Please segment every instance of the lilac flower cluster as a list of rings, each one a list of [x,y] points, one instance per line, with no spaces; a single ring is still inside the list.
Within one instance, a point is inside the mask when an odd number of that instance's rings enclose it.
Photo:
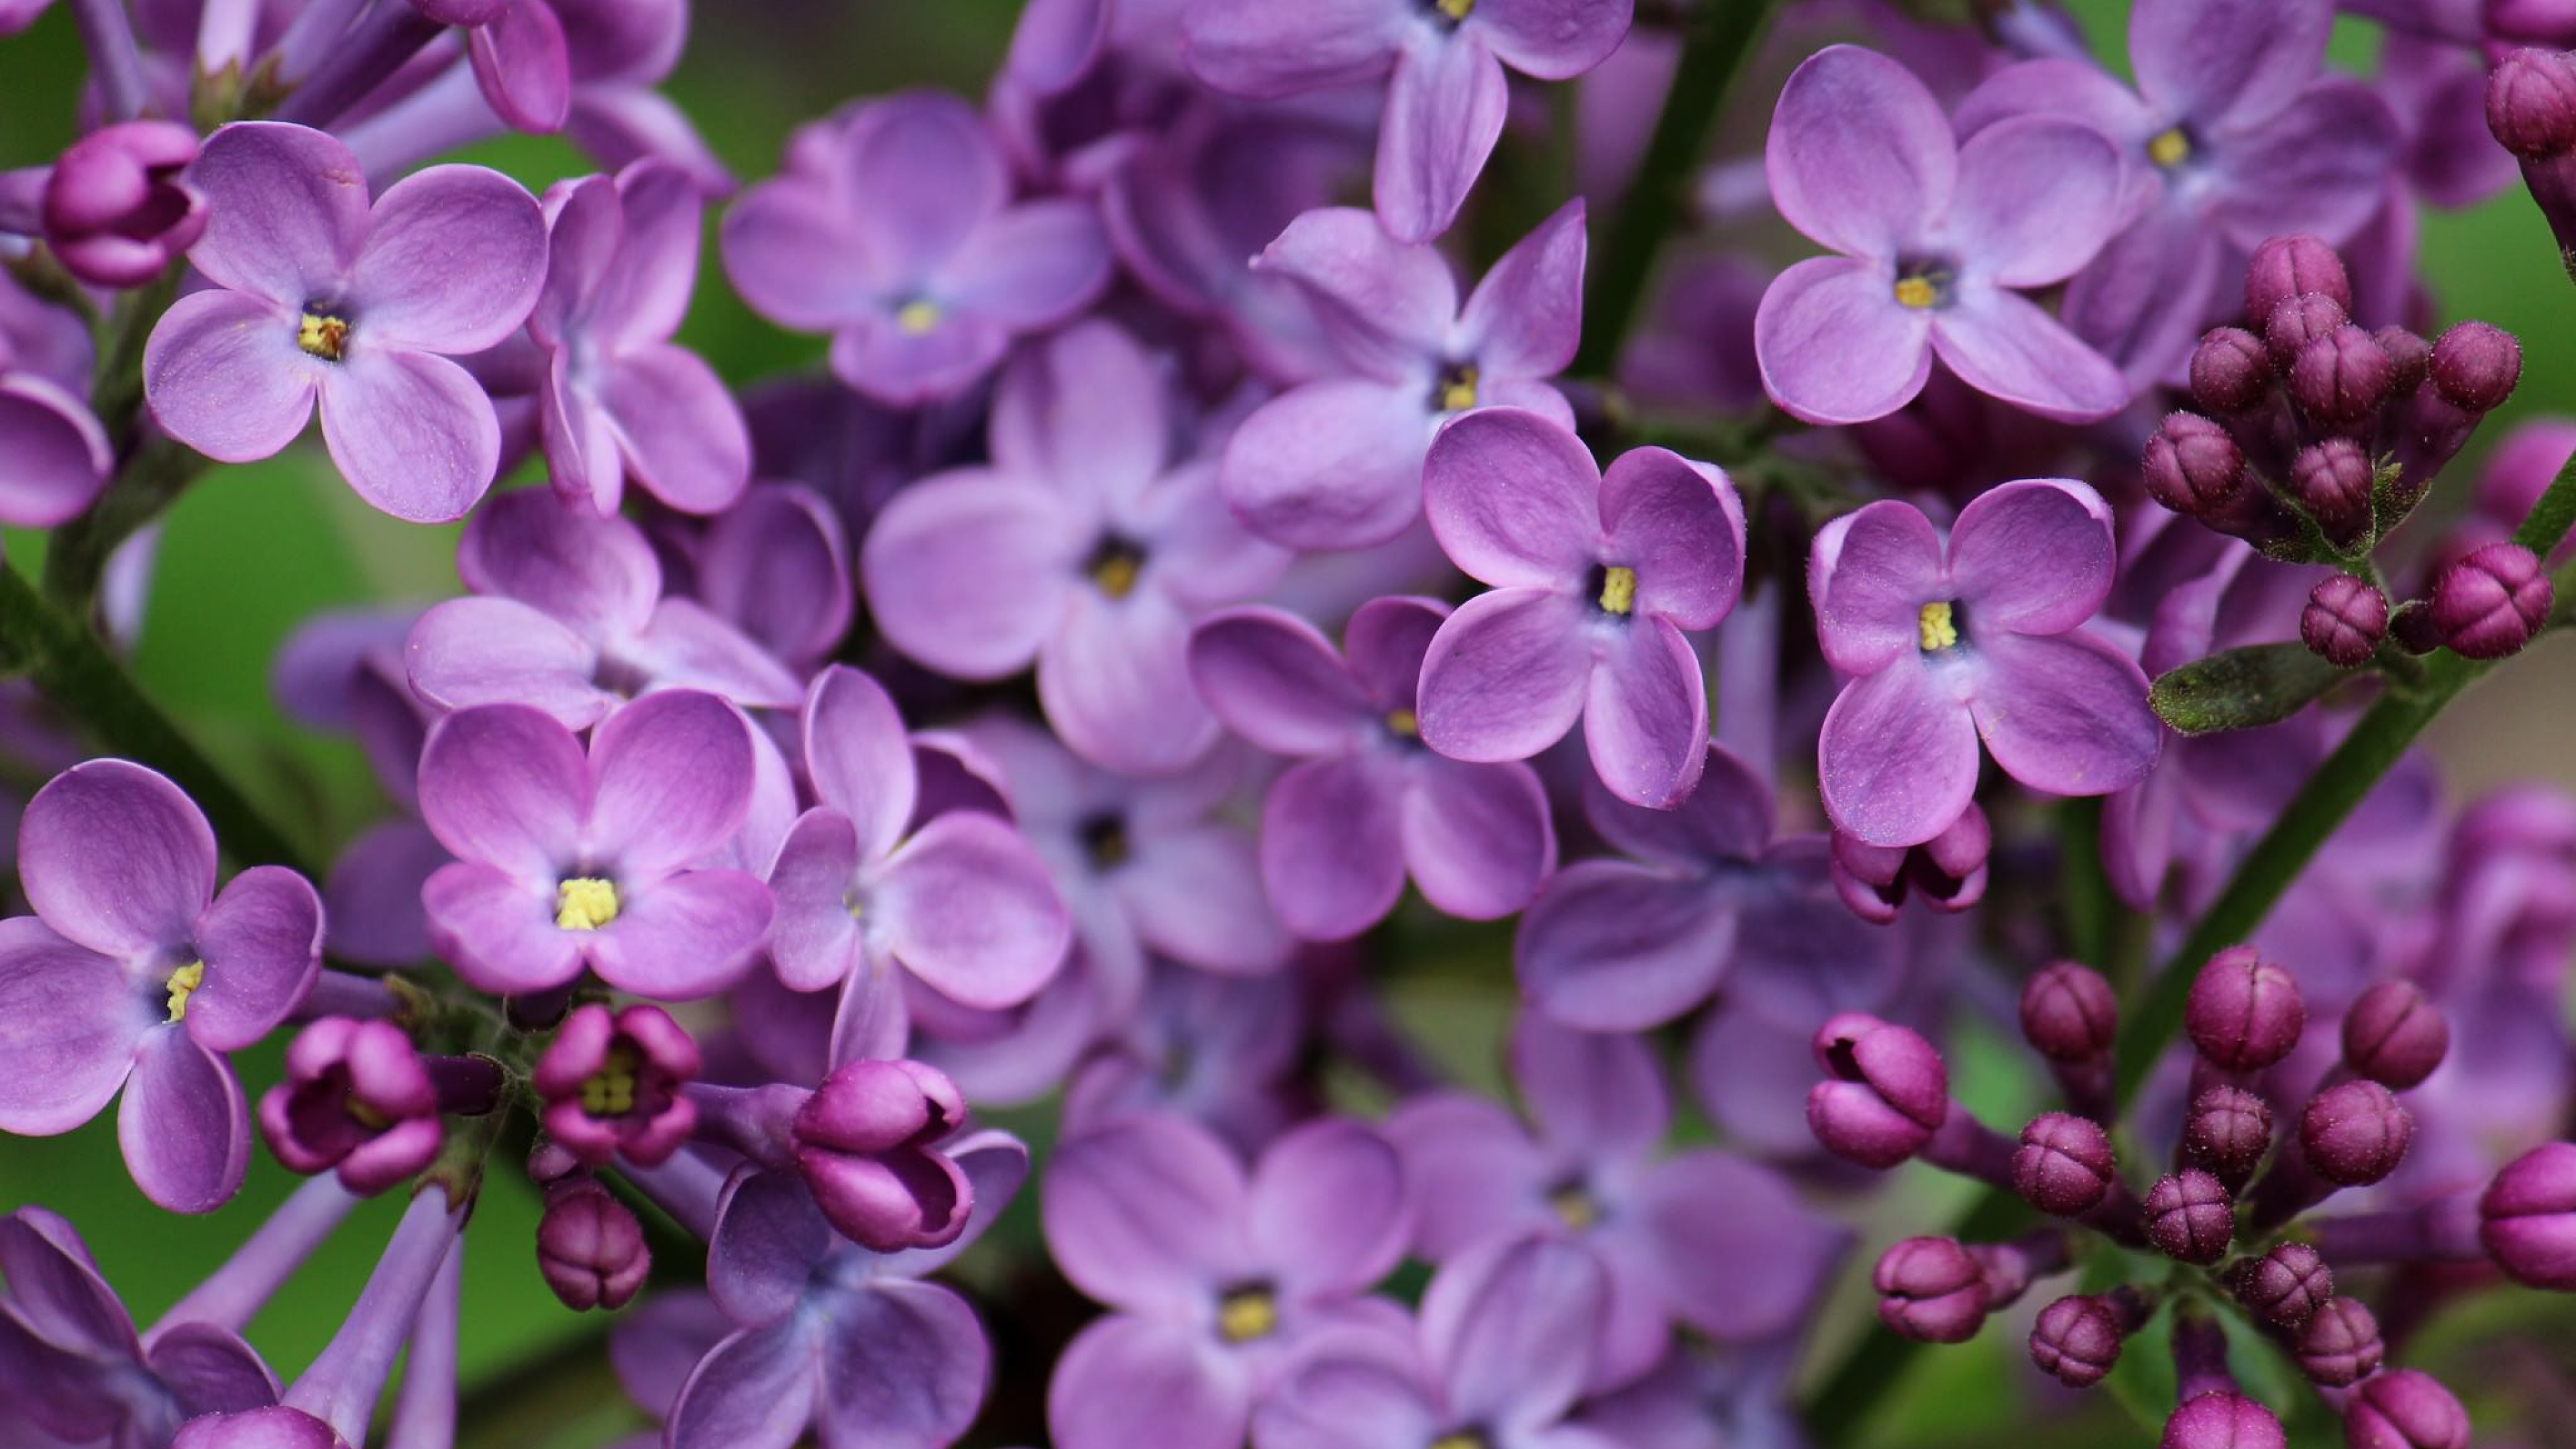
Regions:
[[[697,22],[762,21],[675,0],[64,0],[92,65],[77,142],[0,185],[0,523],[52,531],[40,577],[0,568],[0,769],[20,913],[0,920],[0,1131],[53,1137],[102,1115],[150,1205],[208,1214],[242,1191],[255,1139],[305,1183],[156,1323],[141,1330],[76,1227],[37,1203],[0,1215],[0,1443],[46,1449],[448,1449],[483,1432],[458,1397],[468,1275],[529,1272],[602,1331],[638,1443],[685,1449],[1047,1442],[1064,1449],[1671,1449],[1840,1442],[1901,1376],[1891,1344],[1961,1342],[2062,1273],[2068,1290],[2012,1324],[2042,1375],[2138,1406],[2166,1447],[2262,1446],[2331,1416],[2354,1449],[2466,1449],[2469,1401],[2543,1425],[2546,1400],[2415,1332],[2440,1303],[2496,1288],[2576,1291],[2568,972],[2576,947],[2576,797],[2535,784],[2447,806],[2415,737],[2458,693],[2566,619],[2576,423],[2525,422],[2466,487],[2441,481],[2522,380],[2511,333],[2436,316],[2416,277],[2417,215],[2522,183],[2576,257],[2575,43],[2559,5],[2349,3],[2387,42],[2368,78],[2328,69],[2329,0],[2136,0],[2122,81],[2054,5],[1998,0],[1947,26],[1881,0],[1029,0],[988,92],[870,95],[785,136],[775,174],[740,187],[659,89]],[[327,462],[375,510],[456,533],[456,597],[305,620],[272,676],[288,716],[359,744],[383,796],[327,854],[237,788],[129,676],[161,513],[208,469],[293,448],[316,417]],[[242,1334],[364,1197],[408,1200],[325,1352],[285,1381]],[[818,365],[746,387],[688,325],[711,224],[719,279]],[[500,133],[559,134],[601,169],[541,186],[442,156]],[[1984,1189],[1962,1225],[1872,1177],[1918,1161]],[[538,1203],[534,1242],[464,1251],[484,1191]],[[1879,1325],[1836,1324],[1834,1282],[1867,1275]],[[2047,1080],[2061,1100],[2006,1136],[2009,1085]],[[2005,1418],[2065,1410],[2019,1384]],[[282,1036],[282,1080],[241,1057]]]

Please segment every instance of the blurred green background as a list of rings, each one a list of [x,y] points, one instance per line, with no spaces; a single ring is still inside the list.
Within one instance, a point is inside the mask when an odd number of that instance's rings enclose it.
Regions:
[[[282,638],[313,611],[453,594],[453,529],[408,527],[365,508],[309,447],[263,465],[217,470],[168,516],[136,667],[150,692],[261,800],[295,803],[285,826],[316,852],[338,845],[382,806],[354,747],[288,726],[267,692],[268,663]],[[1018,0],[766,0],[698,5],[689,55],[666,87],[743,179],[769,173],[790,128],[852,97],[922,84],[980,93],[1005,44]],[[542,1383],[505,1380],[524,1413],[469,1422],[466,1444],[530,1449],[595,1444],[637,1421],[602,1373],[545,1356],[580,1351],[602,1323],[563,1310],[533,1271],[534,1193],[502,1164],[471,1233],[462,1373],[470,1396],[528,1362],[546,1362]],[[74,1219],[141,1322],[148,1323],[255,1227],[295,1181],[258,1152],[247,1190],[206,1221],[176,1221],[146,1206],[123,1175],[109,1114],[83,1131],[52,1140],[0,1139],[0,1210],[38,1201]],[[2513,422],[2546,410],[2576,411],[2576,337],[2566,325],[2572,293],[2546,228],[2518,189],[2468,212],[2424,216],[2423,265],[2441,321],[2484,316],[2520,334],[2527,349],[2522,390],[2479,436],[2483,448]],[[2460,794],[2520,776],[2576,780],[2559,723],[2576,707],[2576,675],[2563,637],[2507,668],[2436,727],[2433,742]],[[2025,1445],[2105,1443],[2099,1416],[2021,1425],[2006,1385],[2018,1342],[1991,1330],[1972,1349],[1934,1353],[1879,1442],[1927,1445],[1987,1443],[2006,1422]],[[25,35],[0,43],[0,167],[43,163],[68,142],[83,60],[60,7]],[[370,1203],[254,1325],[251,1337],[286,1378],[323,1345],[372,1263],[399,1205]],[[735,301],[710,258],[684,338],[736,382],[816,364],[823,344],[769,327]],[[1499,992],[1430,982],[1412,1010],[1442,1024],[1439,1047],[1476,1081],[1491,1084],[1490,1051],[1509,1006]],[[2027,1113],[2034,1087],[2011,1052],[1971,1045],[1964,1056],[1967,1094],[2000,1120]],[[538,188],[593,168],[560,143],[513,138],[468,153]],[[1960,1196],[1956,1183],[1925,1172],[1891,1196],[1880,1239],[1924,1228]],[[2502,1294],[2448,1331],[2465,1338],[2542,1311],[2531,1294]],[[2078,0],[2074,7],[2115,60],[2126,7],[2116,0]],[[1867,1313],[1848,1285],[1821,1337],[1839,1344],[1861,1330]],[[242,1061],[250,1092],[276,1079],[278,1042]],[[2365,65],[2373,42],[2351,25],[2336,42],[2344,62]],[[22,563],[32,540],[7,540]]]

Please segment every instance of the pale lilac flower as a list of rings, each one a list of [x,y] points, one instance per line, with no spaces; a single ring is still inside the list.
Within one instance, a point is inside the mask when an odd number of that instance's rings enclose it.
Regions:
[[[1313,210],[1296,219],[1252,261],[1257,274],[1285,279],[1303,294],[1341,367],[1269,401],[1244,419],[1228,443],[1218,478],[1229,505],[1260,536],[1299,549],[1345,549],[1383,542],[1398,535],[1420,513],[1423,455],[1451,417],[1482,406],[1526,407],[1572,429],[1572,410],[1548,379],[1570,363],[1579,341],[1585,240],[1583,203],[1577,198],[1499,258],[1461,308],[1449,264],[1433,246],[1394,242],[1365,211]]]
[[[1803,62],[1782,93],[1767,141],[1766,168],[1775,205],[1796,229],[1844,255],[1799,262],[1774,280],[1756,317],[1756,346],[1766,389],[1785,411],[1827,425],[1864,422],[1898,410],[1924,389],[1935,354],[1970,386],[2031,412],[2069,422],[2102,418],[2126,404],[2130,389],[2115,367],[2019,292],[2060,281],[2086,264],[2125,218],[2121,157],[2101,135],[2069,120],[2033,117],[1990,128],[1961,145],[1931,92],[1905,66],[1867,49],[1833,45]]]
[[[410,521],[460,518],[484,494],[498,466],[501,432],[490,399],[451,355],[483,351],[510,336],[530,313],[545,272],[544,218],[518,183],[485,168],[442,165],[405,178],[370,206],[357,160],[330,135],[285,123],[244,122],[211,135],[188,176],[207,198],[210,222],[188,258],[216,286],[177,301],[155,327],[143,358],[146,395],[156,420],[176,439],[222,462],[267,458],[294,440],[319,404],[326,446],[346,480],[370,505]]]
[[[1581,720],[1594,769],[1614,794],[1635,804],[1668,808],[1688,794],[1704,766],[1708,741],[1707,697],[1697,657],[1684,631],[1714,628],[1738,601],[1745,542],[1742,508],[1723,472],[1658,448],[1634,449],[1600,472],[1582,441],[1547,417],[1517,409],[1496,409],[1457,421],[1435,442],[1425,468],[1425,511],[1445,553],[1469,575],[1494,586],[1443,621],[1425,656],[1419,685],[1422,739],[1445,756],[1479,762],[1526,759],[1553,744]]]
[[[218,896],[216,842],[201,812],[175,785],[155,772],[121,760],[95,760],[66,771],[36,794],[20,822],[18,868],[36,915],[0,922],[0,1129],[31,1135],[61,1134],[86,1122],[125,1086],[118,1133],[130,1171],[148,1198],[175,1212],[208,1212],[231,1197],[247,1168],[251,1124],[238,1081],[225,1055],[260,1041],[302,1001],[318,975],[323,926],[319,899],[304,878],[278,866],[243,870]]]
[[[1184,55],[1195,75],[1224,91],[1271,99],[1391,73],[1380,129],[1374,180],[1374,209],[1390,234],[1406,242],[1427,242],[1448,229],[1502,132],[1508,100],[1505,67],[1544,80],[1565,80],[1589,70],[1611,54],[1628,32],[1634,0],[1337,0],[1285,6],[1260,0],[1197,0],[1183,16]]]
[[[2163,727],[2147,705],[2147,680],[2134,659],[2078,627],[2097,613],[2113,582],[2114,552],[2111,510],[2089,486],[2069,479],[2007,482],[1976,497],[1961,512],[1946,542],[1919,509],[1884,500],[1830,522],[1813,543],[1808,579],[1823,653],[1849,679],[1825,720],[1818,754],[1822,798],[1835,824],[1868,845],[1911,845],[1936,836],[1966,808],[1976,786],[1980,738],[2003,771],[2031,789],[2062,795],[2105,795],[2139,783],[2157,760]]]

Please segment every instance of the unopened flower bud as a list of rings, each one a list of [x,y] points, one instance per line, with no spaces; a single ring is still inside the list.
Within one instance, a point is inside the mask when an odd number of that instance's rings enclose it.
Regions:
[[[2351,427],[2373,416],[2392,393],[2394,370],[2389,359],[2368,332],[2348,324],[2308,343],[2296,356],[2289,373],[2290,394],[2309,417],[2329,427]]]
[[[2212,329],[2202,337],[2189,362],[2189,381],[2192,398],[2200,407],[2223,416],[2247,412],[2264,400],[2279,373],[2261,339],[2242,328],[2229,326]]]
[[[2329,1386],[2345,1386],[2363,1379],[2378,1371],[2384,1355],[2384,1343],[2373,1313],[2357,1299],[2337,1296],[2325,1302],[2300,1331],[2295,1341],[2295,1354],[2303,1372],[2315,1382]]]
[[[2551,1291],[2576,1292],[2576,1142],[2545,1143],[2505,1166],[2480,1197],[2481,1243],[2504,1274],[2527,1286]]]
[[[793,1127],[795,1160],[821,1211],[845,1237],[876,1252],[943,1246],[962,1233],[972,1207],[972,1186],[961,1168],[935,1146],[963,1123],[966,1107],[954,1084],[939,1070],[915,1061],[861,1059],[837,1068],[798,1110]]]
[[[1983,809],[1972,803],[1934,839],[1909,847],[1872,846],[1837,828],[1831,839],[1831,872],[1838,894],[1856,915],[1879,925],[1895,920],[1908,896],[1919,898],[1930,908],[1946,913],[1967,910],[1983,898],[1992,835]]]
[[[2361,1381],[2345,1409],[2345,1440],[2350,1449],[2468,1449],[2471,1425],[2464,1407],[2441,1383],[2420,1370],[2396,1369]]]
[[[2224,949],[2212,956],[2195,979],[2187,998],[2186,1030],[2202,1056],[2217,1066],[2236,1071],[2257,1071],[2273,1065],[2294,1050],[2305,1025],[2304,1003],[2295,980],[2278,964],[2261,960],[2254,947],[2241,945]]]
[[[2414,984],[2402,981],[2383,981],[2366,990],[2345,1015],[2342,1026],[2343,1060],[2355,1073],[2397,1091],[2408,1090],[2426,1080],[2446,1057],[2451,1035],[2445,1015]]]
[[[2027,1344],[2034,1365],[2072,1388],[2086,1388],[2101,1381],[2117,1363],[2128,1328],[2121,1315],[2104,1296],[2072,1295],[2054,1300],[2040,1311]]]
[[[2240,447],[2222,426],[2195,413],[2171,413],[2148,442],[2141,465],[2145,486],[2158,503],[2176,512],[2195,517],[2220,509],[2234,498],[2245,482],[2246,461]]]
[[[2248,260],[2245,281],[2246,316],[2255,319],[2268,319],[2282,301],[2304,294],[2327,296],[2348,313],[2354,297],[2345,265],[2334,249],[2314,235],[2296,234],[2271,237],[2259,245]]]
[[[2507,541],[2482,546],[2446,568],[2434,583],[2431,604],[2432,623],[2452,650],[2471,659],[2497,659],[2519,652],[2546,622],[2554,600],[2551,580],[2532,551]]]
[[[2429,366],[2429,378],[2438,395],[2469,414],[2483,414],[2498,407],[2515,391],[2521,368],[2521,348],[2516,337],[2482,321],[2463,321],[2446,330],[2434,344]]]
[[[2390,362],[2390,396],[2403,399],[2422,385],[2429,376],[2431,343],[2408,328],[2392,325],[2375,330],[2372,338]]]
[[[2383,1180],[2402,1160],[2412,1137],[2411,1115],[2387,1088],[2374,1081],[2354,1080],[2329,1087],[2309,1100],[2301,1115],[2299,1138],[2308,1163],[2319,1178],[2343,1186],[2363,1186]]]
[[[574,1311],[621,1308],[635,1296],[649,1273],[651,1261],[640,1222],[632,1211],[593,1180],[577,1177],[550,1189],[536,1235],[537,1253],[542,1276],[559,1299]]]
[[[2073,1217],[2089,1211],[2104,1201],[2116,1179],[2116,1161],[2110,1139],[2102,1127],[2091,1119],[2054,1111],[2034,1118],[2020,1133],[2020,1146],[2012,1159],[2015,1190],[2045,1214]]]
[[[2339,572],[2325,577],[2315,585],[2301,614],[2300,637],[2308,649],[2340,668],[2351,669],[2369,661],[2387,630],[2390,610],[2386,597],[2375,585]]]
[[[2545,160],[2576,150],[2576,58],[2554,50],[2530,48],[2513,51],[2496,64],[2488,78],[2485,93],[2485,112],[2490,132],[2505,149],[2524,159]]]
[[[2327,336],[2350,321],[2347,307],[2332,296],[2319,293],[2305,293],[2284,298],[2262,317],[2265,346],[2276,368],[2285,374],[2290,372],[2300,354],[2312,340]]]
[[[2167,1421],[2157,1449],[2286,1449],[2286,1434],[2276,1417],[2260,1403],[2231,1390],[2212,1390],[2183,1403]]]
[[[1882,1297],[1877,1310],[1882,1321],[1893,1331],[1905,1337],[1935,1343],[1959,1343],[1974,1336],[1990,1309],[1990,1290],[1985,1270],[1959,1241],[1940,1237],[1915,1237],[1896,1242],[1882,1255],[1873,1273],[1873,1286]]]
[[[2145,1198],[2146,1232],[2153,1245],[2168,1256],[2184,1262],[2205,1266],[2221,1260],[2233,1239],[2235,1202],[2226,1186],[2213,1174],[2195,1168],[2161,1178]]]
[[[2100,1059],[2111,1050],[2118,1024],[2116,997],[2104,976],[2078,963],[2060,961],[2046,967],[2026,980],[2019,999],[2020,1023],[2026,1039],[2035,1050],[2057,1062],[2082,1063]]]
[[[198,139],[189,128],[164,121],[138,120],[107,125],[67,147],[47,178],[42,204],[44,239],[68,272],[93,285],[115,288],[136,287],[160,274],[202,236],[209,218],[205,199],[182,175],[199,153]]]
[[[2239,1302],[2252,1312],[2281,1327],[2296,1328],[2306,1323],[2333,1297],[2333,1276],[2318,1251],[2306,1243],[2288,1242],[2276,1246],[2260,1258],[2241,1261],[2229,1275],[2228,1286]]]
[[[2372,462],[2359,444],[2347,437],[2331,437],[2300,450],[2294,457],[2289,472],[2290,489],[2330,541],[2343,549],[2367,539],[2373,522],[2372,493],[2375,476]]]
[[[2261,1096],[2241,1088],[2222,1086],[2209,1089],[2195,1099],[2185,1123],[2182,1142],[2185,1156],[2235,1190],[2249,1180],[2271,1146],[2273,1119],[2270,1107]]]
[[[2390,616],[2389,636],[2411,654],[2424,655],[2443,647],[2444,642],[2440,629],[2434,620],[2429,600],[2419,598],[2406,601],[2393,609]]]
[[[1861,1013],[1844,1013],[1821,1026],[1812,1044],[1818,1064],[1833,1078],[1812,1088],[1807,1104],[1808,1123],[1820,1143],[1837,1155],[1871,1168],[1892,1168],[1920,1151],[1949,1114],[1946,1068],[1940,1056],[1918,1033]]]

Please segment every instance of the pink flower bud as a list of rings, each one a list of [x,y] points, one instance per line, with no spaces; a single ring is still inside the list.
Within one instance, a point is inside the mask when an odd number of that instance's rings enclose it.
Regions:
[[[2234,1201],[2227,1187],[2214,1175],[2195,1168],[2159,1179],[2145,1198],[2146,1232],[2156,1249],[2177,1260],[2198,1265],[2214,1264],[2224,1256],[2232,1240],[2234,1225]]]
[[[2217,1066],[2236,1071],[2258,1071],[2280,1061],[2296,1046],[2305,1024],[2304,1004],[2296,981],[2279,965],[2261,960],[2254,947],[2235,945],[2213,955],[2194,980],[2186,1002],[2186,1030],[2202,1056]]]
[[[2299,1138],[2309,1165],[2321,1179],[2344,1186],[2362,1186],[2381,1181],[2401,1163],[2411,1139],[2412,1117],[2387,1088],[2374,1081],[2356,1080],[2330,1087],[2310,1099],[2301,1115]]]
[[[2091,1119],[2053,1111],[2036,1117],[2023,1129],[2013,1161],[2014,1188],[2043,1213],[2072,1217],[2089,1211],[2104,1201],[2116,1179],[2116,1160],[2105,1129]]]
[[[2519,652],[2546,622],[2554,600],[2551,581],[2537,558],[2527,549],[2507,541],[2482,546],[2445,569],[2435,582],[2431,602],[2431,621],[2451,649],[2471,659],[2497,659]]]
[[[2295,1354],[2303,1372],[2313,1381],[2329,1386],[2345,1386],[2363,1379],[2377,1371],[2384,1356],[2384,1343],[2374,1316],[2364,1304],[2350,1297],[2336,1297],[2324,1302],[2295,1339]]]
[[[2258,246],[2249,259],[2245,281],[2246,316],[2266,320],[2283,301],[2306,293],[2326,296],[2348,313],[2354,300],[2347,269],[2336,251],[2314,235],[2297,234],[2271,237]]]
[[[621,1308],[635,1296],[649,1273],[651,1260],[637,1215],[593,1180],[576,1177],[551,1189],[537,1230],[536,1245],[540,1269],[548,1285],[566,1306],[578,1311]]]
[[[2219,327],[2203,335],[2189,362],[2189,380],[2192,399],[2206,410],[2223,416],[2247,412],[2262,402],[2279,375],[2261,339],[2239,327]]]
[[[2481,1242],[2504,1274],[2529,1287],[2562,1292],[2576,1292],[2576,1143],[2552,1142],[2534,1149],[2506,1166],[2487,1187],[2480,1200]]]
[[[2385,981],[2368,988],[2348,1011],[2342,1025],[2343,1060],[2355,1073],[2400,1092],[2424,1082],[2443,1062],[2451,1039],[2445,1015],[2411,982]]]
[[[1959,1343],[1974,1336],[1990,1308],[1990,1290],[1984,1269],[1956,1239],[1917,1236],[1894,1243],[1882,1256],[1873,1272],[1873,1286],[1882,1295],[1878,1310],[1881,1320],[1897,1334],[1924,1342]]]
[[[2339,668],[2355,668],[2371,659],[2389,624],[2389,606],[2386,596],[2375,586],[2346,574],[2333,574],[2317,581],[2301,614],[2300,629],[2302,642],[2312,651]]]

